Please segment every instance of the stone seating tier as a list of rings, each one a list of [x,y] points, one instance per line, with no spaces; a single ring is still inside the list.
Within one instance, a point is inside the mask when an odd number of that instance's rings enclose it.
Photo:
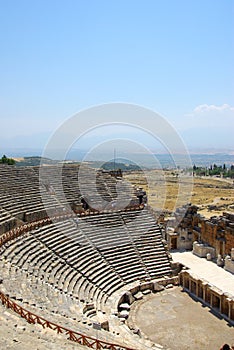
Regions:
[[[103,206],[103,200],[106,205],[118,197],[123,199],[127,199],[130,205],[139,201],[133,191],[129,191],[127,196],[124,190],[118,194],[116,190],[117,180],[106,172],[100,170],[98,171],[88,168],[84,179],[80,181],[82,186],[81,190],[78,181],[78,176],[79,166],[71,165],[64,165],[61,173],[57,170],[61,168],[57,166],[45,166],[41,168],[43,175],[40,179],[41,171],[39,167],[23,167],[0,165],[0,180],[1,184],[0,191],[0,234],[6,232],[8,227],[4,228],[1,224],[1,220],[4,216],[1,211],[5,210],[14,220],[16,218],[25,222],[30,222],[46,218],[48,213],[52,217],[64,211],[67,207],[73,210],[82,210],[82,206],[81,199],[84,194],[91,194],[91,198],[89,204],[95,208],[105,209]],[[60,186],[60,174],[62,177],[62,189]],[[95,184],[92,178],[96,178]]]
[[[102,304],[100,300],[95,300],[95,295],[103,299],[104,294],[109,296],[126,284],[139,280],[147,280],[160,277],[171,273],[169,260],[160,238],[162,234],[146,209],[131,212],[132,220],[139,220],[139,216],[145,225],[136,225],[133,233],[133,221],[126,220],[129,212],[110,213],[66,219],[39,227],[2,246],[2,255],[10,264],[28,272],[32,276],[39,277],[59,290],[79,298],[88,302],[93,301],[98,305]],[[149,224],[149,232],[146,231]]]

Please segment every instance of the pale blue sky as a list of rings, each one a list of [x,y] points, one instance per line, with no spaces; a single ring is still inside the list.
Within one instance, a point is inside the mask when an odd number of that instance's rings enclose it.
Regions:
[[[234,0],[159,0],[77,1],[23,1],[0,1],[0,117],[3,130],[11,130],[1,135],[0,149],[22,147],[36,148],[42,147],[48,136],[67,118],[82,109],[98,104],[112,102],[126,102],[138,104],[152,109],[166,117],[180,133],[189,147],[222,148],[234,148],[232,138],[234,123]]]

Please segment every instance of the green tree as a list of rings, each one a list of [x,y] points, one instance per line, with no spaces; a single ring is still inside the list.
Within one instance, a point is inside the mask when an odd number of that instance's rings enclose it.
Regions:
[[[0,163],[9,165],[13,165],[15,164],[15,160],[11,158],[9,158],[4,154],[0,160]]]

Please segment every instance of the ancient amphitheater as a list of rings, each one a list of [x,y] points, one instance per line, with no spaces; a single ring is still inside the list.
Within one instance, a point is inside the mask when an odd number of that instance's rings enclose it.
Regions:
[[[129,317],[131,308],[140,300],[156,294],[183,283],[188,285],[186,271],[181,271],[181,265],[173,263],[162,236],[161,229],[147,205],[146,194],[140,190],[131,186],[125,191],[118,191],[118,186],[123,180],[103,171],[97,171],[87,168],[83,185],[88,191],[87,197],[81,189],[77,180],[79,166],[63,165],[61,175],[55,166],[45,166],[41,177],[39,167],[18,167],[1,165],[0,170],[0,270],[1,328],[1,348],[18,349],[75,349],[84,348],[121,350],[128,349],[165,349],[162,345],[143,336],[134,323],[134,317]],[[226,315],[231,323],[233,317],[233,298],[229,296]],[[61,178],[62,193],[56,173]]]

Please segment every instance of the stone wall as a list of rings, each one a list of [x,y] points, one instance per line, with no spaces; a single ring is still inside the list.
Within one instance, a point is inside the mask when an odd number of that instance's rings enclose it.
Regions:
[[[201,243],[194,241],[193,244],[193,254],[197,255],[198,256],[203,258],[203,257],[207,258],[207,254],[211,254],[210,255],[213,260],[216,256],[216,253],[215,248],[212,247],[206,244]]]
[[[207,305],[217,313],[221,315],[230,322],[234,325],[234,296],[224,292],[217,288],[209,284],[206,280],[198,278],[194,273],[193,275],[190,271],[182,270],[179,275],[180,284],[184,289],[186,291],[192,294],[194,297]]]
[[[213,247],[214,247],[216,251],[216,255],[220,254],[223,256],[231,254],[231,250],[234,246],[234,215],[229,213],[223,213],[223,215],[218,217],[212,217],[208,220],[200,216],[201,232],[201,241],[208,244]]]
[[[234,248],[232,248],[231,251],[231,256],[227,255],[224,262],[224,269],[234,274]]]
[[[177,210],[174,214],[174,218],[169,220],[166,227],[166,238],[168,242],[169,249],[190,250],[192,249],[193,242],[197,241],[198,243],[194,249],[195,254],[202,257],[205,257],[207,253],[211,253],[213,259],[219,255],[223,257],[231,254],[231,249],[234,248],[234,213],[223,213],[223,215],[218,217],[211,217],[209,220],[197,213],[197,206],[190,206],[177,209]]]

